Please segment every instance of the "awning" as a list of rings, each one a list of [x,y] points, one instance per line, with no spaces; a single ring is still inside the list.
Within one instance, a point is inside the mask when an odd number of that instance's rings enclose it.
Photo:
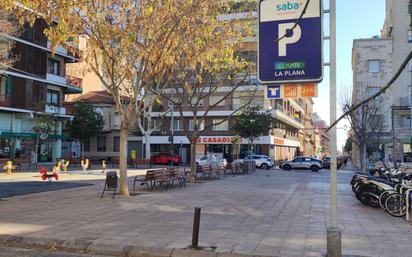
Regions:
[[[35,139],[37,138],[37,134],[35,133],[27,133],[9,132],[0,132],[0,137],[3,138],[31,138]],[[60,135],[48,134],[48,139],[62,139],[62,135]]]

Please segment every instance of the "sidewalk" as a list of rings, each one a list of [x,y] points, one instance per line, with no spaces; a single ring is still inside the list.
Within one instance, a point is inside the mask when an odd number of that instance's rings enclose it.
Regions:
[[[216,250],[210,254],[226,253],[262,256],[324,256],[326,247],[326,230],[329,218],[329,171],[325,170],[315,173],[308,171],[289,171],[274,170],[233,177],[229,175],[218,180],[196,184],[189,184],[184,188],[175,187],[167,192],[158,190],[148,193],[144,187],[139,187],[136,196],[99,199],[104,181],[102,175],[72,175],[80,177],[90,176],[93,186],[56,191],[10,198],[0,201],[2,217],[0,221],[0,230],[2,234],[41,239],[51,239],[68,240],[72,242],[88,242],[98,245],[145,247],[170,250],[187,248],[191,241],[193,211],[195,206],[202,206],[199,245]],[[349,182],[353,172],[338,170],[339,222],[343,234],[343,254],[379,257],[394,256],[399,257],[410,256],[409,249],[412,238],[412,226],[402,219],[394,218],[380,210],[367,207],[357,201],[350,189]]]

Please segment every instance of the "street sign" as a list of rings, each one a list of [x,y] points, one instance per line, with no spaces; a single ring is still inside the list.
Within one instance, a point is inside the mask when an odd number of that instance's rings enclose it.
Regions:
[[[323,77],[323,56],[322,7],[321,0],[310,0],[305,13],[302,18],[293,30],[292,29],[299,18],[308,0],[259,0],[259,25],[258,48],[258,78],[261,83],[273,84],[278,83],[320,82]]]
[[[294,98],[308,98],[317,97],[317,84],[311,83],[306,83],[302,84],[295,84],[273,85],[268,85],[267,88],[267,99],[271,99]]]

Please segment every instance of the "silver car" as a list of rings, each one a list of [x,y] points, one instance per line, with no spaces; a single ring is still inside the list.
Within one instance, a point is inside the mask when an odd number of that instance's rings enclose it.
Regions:
[[[293,160],[289,161],[285,161],[281,163],[279,167],[282,169],[286,170],[295,169],[309,169],[313,171],[313,172],[317,172],[318,170],[322,169],[323,165],[321,160],[311,157],[298,157]]]

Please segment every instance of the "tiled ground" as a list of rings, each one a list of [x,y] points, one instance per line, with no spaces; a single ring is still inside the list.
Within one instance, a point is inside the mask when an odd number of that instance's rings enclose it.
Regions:
[[[177,248],[183,248],[190,245],[193,213],[194,206],[202,207],[200,242],[201,246],[216,246],[216,251],[275,256],[319,256],[325,253],[326,245],[325,235],[329,217],[329,170],[314,173],[307,171],[286,171],[274,170],[233,177],[229,176],[217,180],[194,185],[190,184],[185,188],[174,188],[166,192],[158,190],[148,193],[141,186],[138,192],[143,194],[126,198],[118,197],[113,200],[109,196],[99,199],[103,184],[102,180],[94,180],[95,186],[56,191],[11,198],[0,201],[1,214],[0,225],[0,234],[27,235],[37,237],[69,239],[80,238],[91,239],[105,243]],[[349,182],[353,173],[349,171],[339,171],[338,177],[339,209],[339,222],[343,235],[343,254],[354,254],[368,256],[411,256],[412,226],[402,219],[394,218],[380,210],[367,207],[358,203],[350,189]]]

